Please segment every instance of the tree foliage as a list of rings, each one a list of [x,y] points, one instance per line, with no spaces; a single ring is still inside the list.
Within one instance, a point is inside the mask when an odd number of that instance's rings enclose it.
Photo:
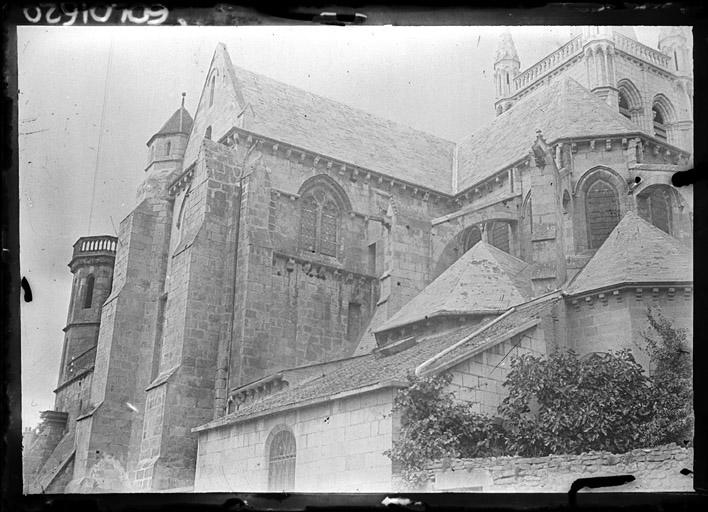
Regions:
[[[691,442],[693,435],[693,417],[692,356],[687,331],[676,327],[657,310],[649,309],[647,315],[650,328],[641,333],[646,344],[644,348],[650,357],[651,365],[651,378],[654,389],[651,420],[644,426],[647,445],[658,445],[674,442],[685,444]]]
[[[499,407],[497,418],[476,413],[474,404],[456,401],[450,389],[451,374],[442,374],[423,378],[409,377],[409,386],[398,394],[394,406],[401,416],[400,437],[386,453],[399,468],[400,476],[415,485],[426,478],[425,469],[432,461],[458,457],[466,458],[504,455],[543,456],[551,454],[577,454],[592,450],[622,453],[636,448],[671,443],[686,444],[692,437],[692,365],[686,331],[675,327],[657,311],[648,310],[649,329],[643,334],[652,369],[649,376],[628,349],[580,357],[571,350],[557,350],[545,357],[523,353],[513,359],[505,383],[508,394]]]
[[[555,351],[546,358],[530,355],[523,355],[514,359],[505,385],[510,392],[498,409],[506,421],[508,436],[507,448],[510,453],[526,456],[542,456],[554,453],[580,453],[591,450],[606,450],[620,454],[641,444],[642,432],[637,427],[647,421],[652,410],[646,406],[651,402],[651,386],[648,378],[628,350],[580,358],[572,351]]]

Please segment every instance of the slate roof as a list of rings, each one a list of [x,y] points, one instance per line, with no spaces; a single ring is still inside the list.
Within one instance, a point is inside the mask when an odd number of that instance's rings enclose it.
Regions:
[[[252,132],[306,149],[383,174],[446,193],[452,192],[452,172],[455,143],[368,113],[233,65],[236,87],[243,99],[253,110],[253,117],[248,119],[245,128]]]
[[[649,223],[630,210],[610,234],[607,239],[585,266],[570,283],[567,289],[568,294],[575,295],[604,288],[625,284],[639,284],[684,282],[689,284],[693,279],[692,254],[690,248],[675,238]]]
[[[204,430],[243,421],[262,414],[287,408],[310,401],[327,400],[337,394],[364,388],[378,384],[393,386],[395,382],[405,383],[408,375],[414,371],[416,367],[447,348],[478,331],[475,335],[462,346],[445,355],[441,362],[445,362],[450,358],[457,358],[465,352],[471,352],[493,340],[502,342],[504,332],[509,332],[537,317],[554,302],[558,300],[558,293],[520,305],[509,315],[501,321],[487,329],[478,325],[466,325],[420,339],[416,345],[396,353],[388,354],[376,352],[350,359],[347,363],[325,372],[320,376],[287,388],[259,401],[248,404],[237,411],[198,427],[192,430]]]
[[[428,318],[449,314],[492,314],[504,311],[513,305],[521,303],[530,298],[532,292],[528,264],[521,260],[481,240],[462,256],[387,321],[374,330],[379,332]]]
[[[153,135],[147,143],[148,146],[156,136],[169,135],[181,133],[188,135],[190,135],[193,124],[193,119],[185,107],[179,107],[157,133]]]
[[[564,138],[638,132],[639,128],[573,79],[566,76],[524,97],[509,110],[498,116],[491,122],[460,142],[458,153],[458,187],[460,191],[489,177],[496,172],[529,154],[531,146],[536,137],[536,130],[541,129],[545,138],[549,143],[559,138]]]

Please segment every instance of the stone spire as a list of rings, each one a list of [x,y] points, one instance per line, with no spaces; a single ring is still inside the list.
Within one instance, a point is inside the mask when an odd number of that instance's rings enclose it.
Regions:
[[[510,32],[506,29],[500,36],[495,56],[494,69],[495,93],[495,102],[494,107],[497,115],[510,108],[513,102],[510,99],[515,91],[514,78],[520,73],[520,61]]]
[[[500,36],[497,47],[495,57],[495,64],[505,60],[516,61],[520,67],[520,61],[518,55],[511,33],[506,29]]]
[[[667,26],[661,28],[658,40],[658,49],[671,59],[671,71],[680,76],[689,78],[692,74],[692,64],[693,64],[691,47],[692,45],[692,35],[689,27],[673,26]]]

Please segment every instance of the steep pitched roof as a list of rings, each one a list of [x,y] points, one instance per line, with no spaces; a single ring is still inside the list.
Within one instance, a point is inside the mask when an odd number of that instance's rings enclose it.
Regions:
[[[505,339],[505,333],[511,333],[543,314],[544,310],[557,300],[557,295],[531,301],[527,304],[517,306],[513,312],[495,324],[489,322],[481,328],[477,325],[466,325],[441,333],[434,334],[422,339],[416,344],[402,351],[388,354],[377,352],[349,359],[348,363],[329,370],[325,369],[321,376],[305,381],[276,393],[260,401],[253,402],[232,413],[194,429],[195,431],[208,429],[246,420],[253,417],[308,403],[326,400],[337,394],[359,390],[375,385],[405,385],[407,377],[416,367],[447,348],[469,337],[463,344],[447,354],[441,360],[441,364],[453,358],[457,360],[466,353],[471,357],[479,350],[489,348],[490,343],[500,342]]]
[[[686,282],[692,282],[693,278],[691,250],[680,241],[639,217],[636,213],[629,211],[610,234],[607,239],[586,265],[575,277],[568,286],[567,293],[574,295],[590,291],[623,284]]]
[[[253,117],[247,120],[246,130],[307,149],[396,178],[448,193],[452,191],[452,168],[455,143],[368,113],[338,102],[252,72],[233,65],[236,88],[253,111]]]
[[[189,135],[191,131],[193,123],[193,119],[185,107],[178,108],[159,131],[154,134],[147,143],[148,146],[156,136],[169,135],[182,133],[183,134]]]
[[[541,129],[546,140],[550,142],[559,138],[639,132],[639,128],[573,79],[565,77],[524,97],[509,110],[498,116],[490,123],[460,142],[458,153],[458,189],[463,190],[529,154],[531,145],[535,139],[537,129]]]
[[[380,332],[427,318],[448,314],[494,314],[505,310],[528,299],[531,294],[531,283],[527,271],[529,267],[527,263],[481,240],[462,256],[387,321],[378,327],[374,332]]]

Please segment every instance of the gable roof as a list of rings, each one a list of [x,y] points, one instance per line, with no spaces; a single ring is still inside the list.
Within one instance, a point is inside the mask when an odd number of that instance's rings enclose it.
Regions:
[[[485,242],[481,241],[464,254],[387,321],[378,327],[374,332],[380,332],[421,320],[438,316],[453,314],[496,314],[524,301],[531,297],[531,282],[528,272],[529,264]]]
[[[631,122],[573,79],[568,77],[563,77],[521,99],[509,110],[503,113],[471,135],[460,142],[458,153],[458,190],[461,191],[489,177],[498,171],[529,154],[531,146],[536,137],[536,130],[541,129],[546,140],[550,142],[562,138],[639,132],[640,128]]]
[[[248,117],[244,128],[255,133],[287,143],[396,178],[446,193],[452,193],[452,172],[455,143],[374,115],[338,102],[232,65],[235,88],[252,110],[253,115]]]
[[[618,285],[631,284],[672,283],[677,282],[688,283],[693,281],[692,256],[691,250],[680,241],[644,220],[630,210],[610,234],[607,239],[584,267],[568,285],[567,294],[574,295]]]
[[[155,137],[164,135],[183,134],[189,135],[191,131],[193,123],[193,119],[185,107],[178,108],[159,131],[154,134],[147,143],[148,147]]]
[[[260,401],[252,402],[234,412],[193,429],[199,431],[247,420],[261,415],[275,413],[292,407],[330,400],[335,395],[350,392],[363,391],[378,384],[384,387],[405,386],[408,377],[416,367],[442,351],[467,337],[471,337],[445,356],[442,363],[454,358],[458,360],[466,353],[472,358],[476,350],[489,348],[490,343],[504,341],[504,333],[513,333],[519,326],[528,325],[530,320],[537,318],[552,304],[558,301],[558,293],[518,306],[502,320],[493,324],[489,321],[482,329],[476,324],[463,326],[423,338],[415,345],[396,353],[376,352],[350,359],[347,363],[323,372],[320,377],[301,382],[271,395]]]

